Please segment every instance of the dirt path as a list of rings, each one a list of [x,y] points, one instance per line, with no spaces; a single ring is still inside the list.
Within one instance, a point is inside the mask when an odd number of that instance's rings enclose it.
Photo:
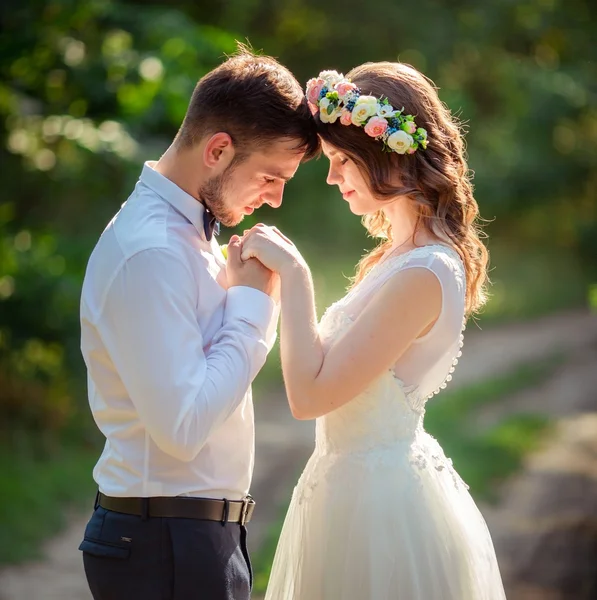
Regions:
[[[597,317],[585,311],[572,311],[525,323],[506,325],[480,332],[474,324],[466,332],[462,358],[450,388],[471,384],[506,372],[520,363],[548,357],[557,352],[576,359],[563,361],[562,366],[543,386],[521,398],[509,400],[510,406],[498,410],[514,410],[520,402],[532,403],[535,408],[544,406],[547,413],[557,416],[570,413],[569,408],[581,406],[583,395],[597,384],[595,375],[596,355],[589,354],[586,349],[597,348]],[[256,399],[257,440],[256,466],[252,491],[258,502],[258,509],[251,525],[250,543],[253,551],[263,542],[269,526],[279,516],[279,506],[286,502],[292,488],[313,446],[313,423],[294,421],[290,415],[282,393]],[[73,516],[69,527],[60,535],[49,542],[44,550],[44,560],[9,568],[0,573],[0,600],[90,600],[82,568],[80,553],[77,549],[87,516]],[[488,413],[480,417],[486,424],[500,415]],[[570,402],[570,386],[575,383],[577,401]]]

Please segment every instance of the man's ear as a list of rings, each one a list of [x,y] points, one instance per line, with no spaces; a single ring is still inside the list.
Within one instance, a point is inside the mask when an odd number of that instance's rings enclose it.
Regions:
[[[204,147],[203,156],[204,164],[209,168],[219,172],[223,172],[233,160],[235,151],[232,139],[229,134],[223,132],[219,132],[212,135],[207,141]]]

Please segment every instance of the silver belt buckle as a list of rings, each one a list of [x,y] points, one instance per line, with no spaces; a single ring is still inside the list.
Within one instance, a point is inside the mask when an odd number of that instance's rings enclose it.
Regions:
[[[239,523],[243,526],[246,524],[250,505],[255,503],[253,499],[250,495],[247,495],[242,501],[241,514]]]

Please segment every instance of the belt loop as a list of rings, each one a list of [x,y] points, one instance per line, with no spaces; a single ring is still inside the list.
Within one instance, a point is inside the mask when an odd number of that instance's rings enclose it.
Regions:
[[[240,519],[239,521],[240,525],[244,527],[246,524],[248,514],[249,506],[252,500],[252,496],[248,495],[242,500],[241,513]]]
[[[148,519],[149,515],[149,498],[142,498],[141,501],[141,515],[142,521],[146,521]]]
[[[221,522],[222,526],[225,526],[228,521],[229,515],[229,500],[225,498],[222,500],[224,501],[224,505],[222,517]]]
[[[99,487],[96,493],[94,504],[94,512],[99,506],[99,502],[100,494]]]

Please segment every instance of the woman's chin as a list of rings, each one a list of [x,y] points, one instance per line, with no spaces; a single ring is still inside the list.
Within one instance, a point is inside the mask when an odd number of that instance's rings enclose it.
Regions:
[[[362,207],[359,207],[358,204],[352,203],[348,201],[347,201],[349,209],[352,213],[358,216],[362,216],[366,213],[362,211]]]
[[[359,198],[353,193],[351,193],[350,197],[345,199],[349,207],[350,211],[354,214],[358,216],[364,216],[368,214],[372,214],[379,211],[380,207],[373,202],[367,201],[367,198],[363,203],[363,199]]]
[[[356,215],[361,217],[371,213],[372,211],[356,205],[349,204],[349,207],[352,213]]]

